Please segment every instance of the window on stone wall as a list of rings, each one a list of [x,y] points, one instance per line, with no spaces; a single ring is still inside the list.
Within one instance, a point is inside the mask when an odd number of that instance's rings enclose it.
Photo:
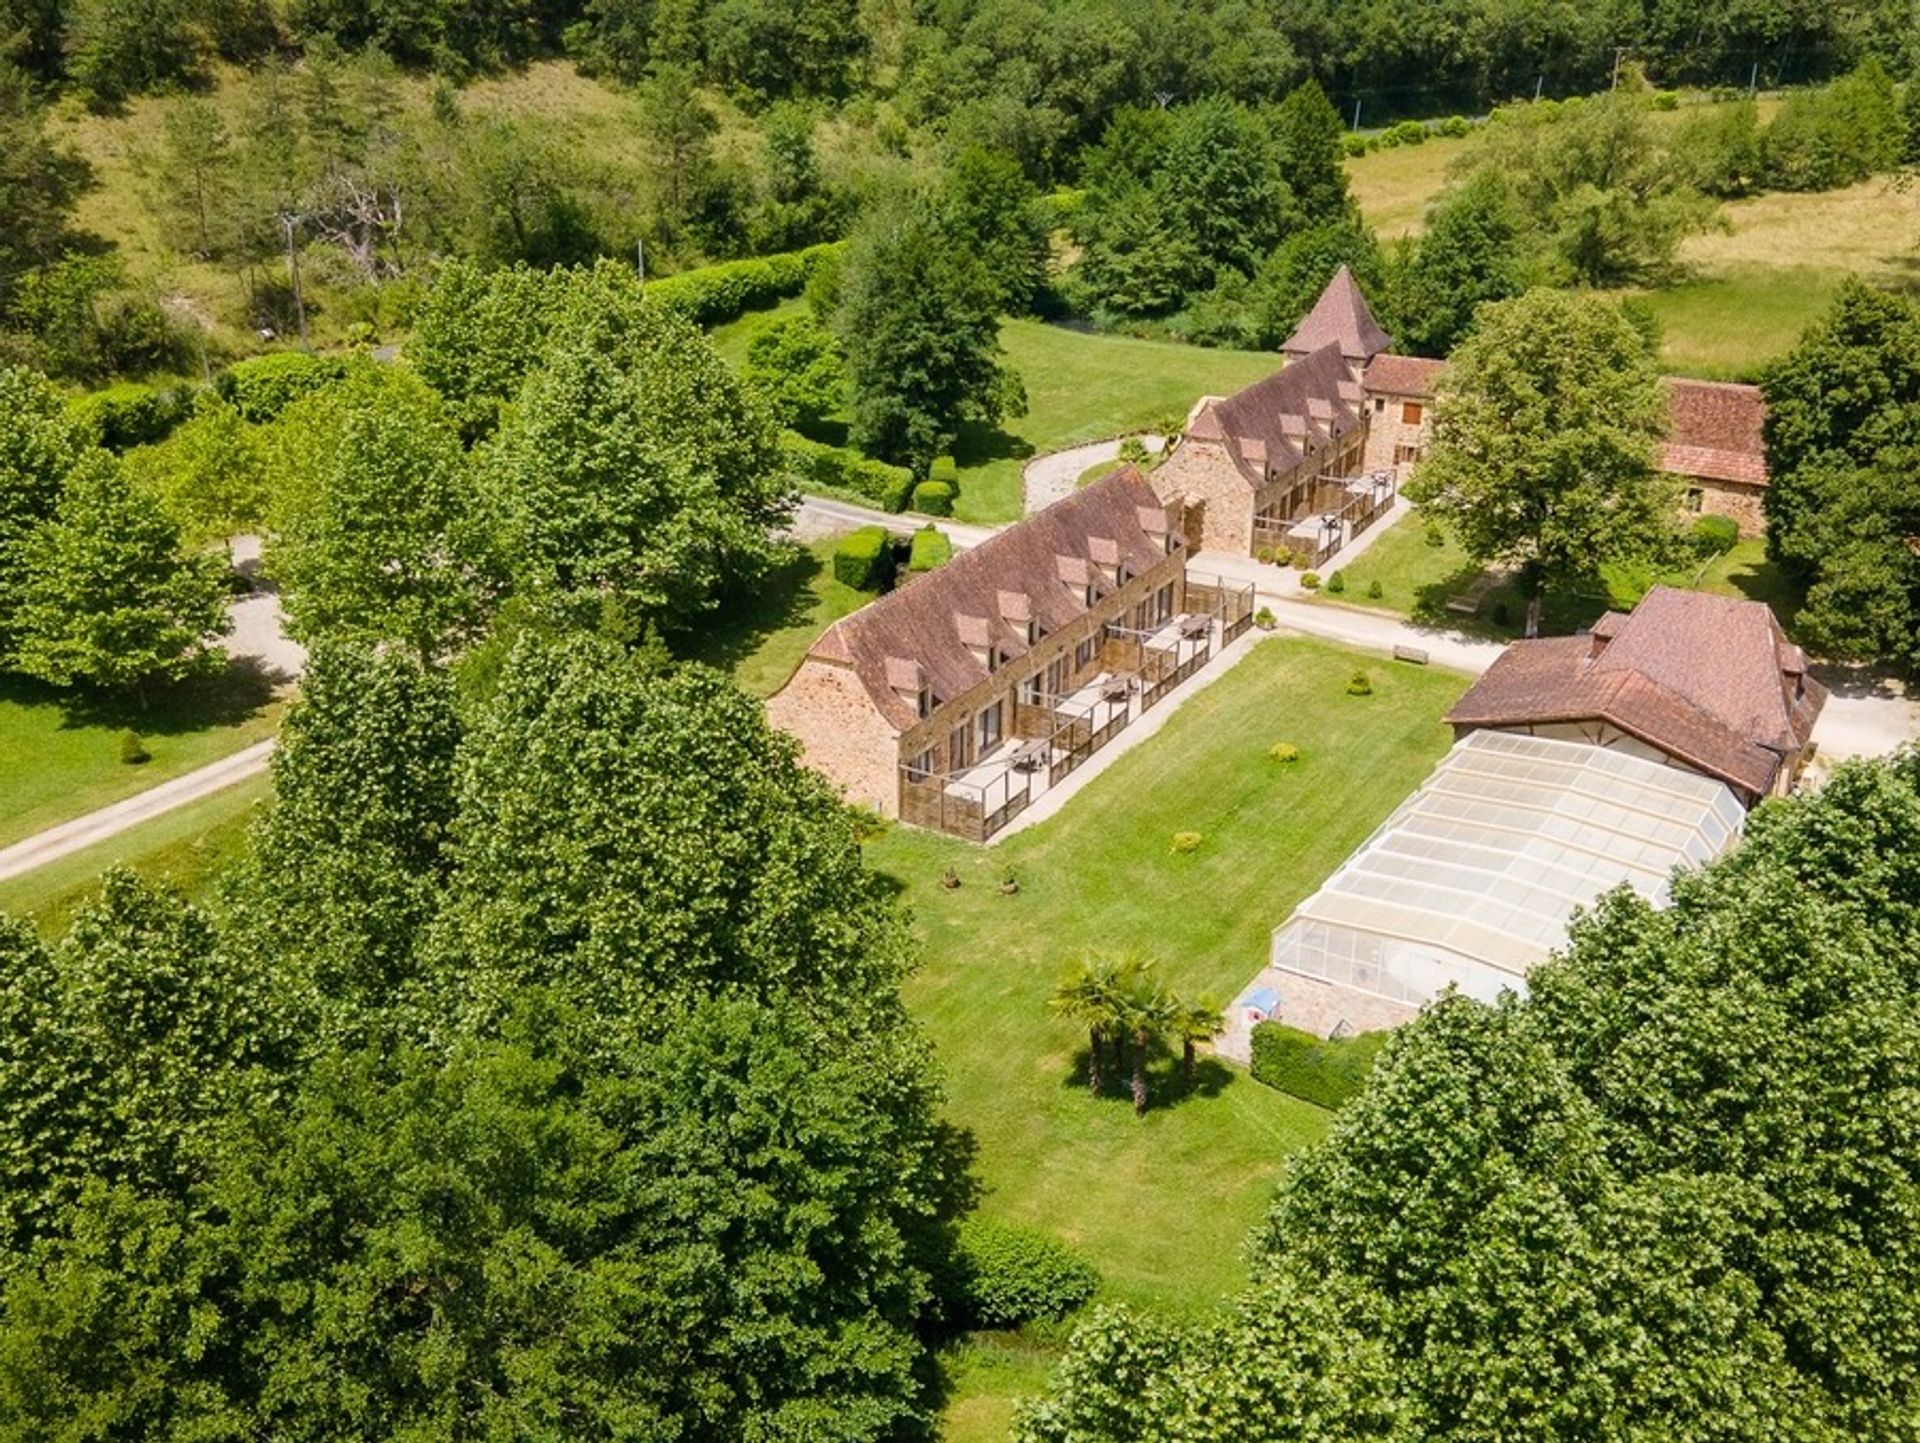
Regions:
[[[1684,500],[1685,509],[1691,513],[1700,513],[1703,509],[1704,491],[1698,487],[1692,487],[1687,489]]]
[[[921,752],[909,760],[906,769],[909,780],[919,782],[927,780],[932,774],[934,767],[934,750],[930,748]]]
[[[1422,423],[1424,414],[1424,407],[1422,403],[1409,401],[1402,404],[1402,424],[1410,426],[1416,426]]]
[[[1397,465],[1410,465],[1419,461],[1422,457],[1424,448],[1415,444],[1403,444],[1395,446],[1394,460]]]

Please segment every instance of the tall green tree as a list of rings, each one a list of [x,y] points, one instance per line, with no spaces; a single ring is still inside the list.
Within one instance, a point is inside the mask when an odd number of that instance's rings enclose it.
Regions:
[[[195,543],[258,529],[265,521],[269,446],[261,428],[249,423],[231,402],[210,389],[195,397],[191,416],[162,441],[127,452],[122,461],[131,477],[158,497],[187,540]]]
[[[1610,560],[1653,557],[1673,530],[1674,489],[1655,468],[1655,449],[1668,424],[1666,399],[1648,342],[1616,303],[1605,298],[1543,289],[1482,307],[1469,337],[1457,348],[1440,385],[1431,450],[1407,488],[1408,494],[1455,533],[1476,563],[1514,567],[1528,601],[1527,635],[1537,635],[1545,592],[1591,576]]]
[[[1000,361],[998,289],[977,256],[945,232],[931,206],[919,197],[899,196],[871,209],[852,239],[841,267],[839,308],[835,321],[846,363],[851,409],[850,439],[868,454],[919,469],[950,448],[964,423],[990,425],[1026,409],[1018,377]]]
[[[184,554],[178,529],[156,500],[133,487],[117,461],[102,451],[83,456],[67,477],[53,516],[34,531],[22,548],[13,664],[21,671],[56,685],[128,690],[144,701],[147,686],[217,669],[225,660],[216,640],[228,630],[226,568],[218,557]]]
[[[777,434],[766,411],[690,324],[644,297],[629,270],[608,264],[574,277],[541,359],[481,465],[482,481],[500,524],[505,561],[520,589],[576,615],[598,614],[611,604],[634,625],[694,618],[712,606],[725,585],[756,578],[777,554],[773,531],[788,515],[789,499],[778,461]]]
[[[212,257],[227,238],[231,224],[234,158],[232,138],[219,111],[205,99],[190,98],[165,110],[161,126],[162,147],[155,173],[156,186],[175,226],[189,242],[180,248],[202,257]]]
[[[776,323],[757,333],[749,345],[743,375],[770,403],[782,424],[806,426],[816,423],[842,406],[846,392],[845,370],[834,335],[809,315],[799,315]]]
[[[68,411],[62,394],[42,376],[22,368],[0,367],[0,661],[9,656],[18,639],[13,618],[20,604],[27,545],[36,530],[53,516],[66,477],[86,450],[85,439]]]
[[[1037,190],[1013,158],[971,145],[960,150],[948,165],[936,204],[950,237],[969,246],[980,259],[996,291],[996,302],[1004,312],[1019,313],[1031,307],[1045,284],[1049,252],[1048,229]]]
[[[1483,171],[1442,193],[1429,210],[1424,229],[1392,276],[1391,309],[1397,342],[1410,355],[1446,357],[1469,331],[1476,311],[1483,303],[1508,299],[1524,290],[1527,265],[1522,253],[1524,223],[1508,180],[1497,172]]]
[[[1770,482],[1766,499],[1768,549],[1808,590],[1797,624],[1813,648],[1839,659],[1920,665],[1920,560],[1912,547],[1920,522],[1908,482],[1920,453],[1920,308],[1904,298],[1854,281],[1846,284],[1828,312],[1767,375],[1763,383],[1769,411],[1766,429]]]
[[[54,139],[47,131],[44,115],[25,76],[0,54],[0,328],[8,320],[14,294],[21,277],[58,259],[74,242],[73,214],[76,201],[93,183],[93,170],[78,153]]]
[[[277,426],[265,568],[283,587],[289,628],[304,641],[322,637],[403,643],[424,659],[442,657],[478,635],[493,590],[491,558],[471,469],[451,417],[435,391],[405,369],[360,360],[342,381],[288,408]]]

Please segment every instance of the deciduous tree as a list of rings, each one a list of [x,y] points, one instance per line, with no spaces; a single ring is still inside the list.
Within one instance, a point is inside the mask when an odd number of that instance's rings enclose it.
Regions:
[[[1476,563],[1515,567],[1528,600],[1527,635],[1537,635],[1545,591],[1593,574],[1609,560],[1650,557],[1672,531],[1673,489],[1654,467],[1655,448],[1667,425],[1667,404],[1650,347],[1617,303],[1596,296],[1539,290],[1481,307],[1473,331],[1455,352],[1440,387],[1431,449],[1407,492],[1453,530]]]

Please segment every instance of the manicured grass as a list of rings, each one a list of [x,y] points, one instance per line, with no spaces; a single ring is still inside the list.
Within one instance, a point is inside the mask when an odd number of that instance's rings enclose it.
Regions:
[[[125,865],[146,879],[171,885],[203,903],[212,899],[220,874],[240,856],[255,808],[270,794],[270,781],[263,775],[235,785],[98,844],[0,884],[0,911],[33,919],[48,937],[63,931],[75,908],[98,893],[102,873],[114,865]]]
[[[1448,671],[1389,666],[1314,640],[1267,640],[1048,820],[989,849],[902,827],[869,844],[870,864],[898,882],[915,916],[925,961],[905,991],[910,1008],[937,1045],[955,1121],[975,1134],[986,1214],[1051,1230],[1100,1266],[1109,1296],[1185,1310],[1213,1303],[1244,1278],[1240,1246],[1263,1212],[1285,1156],[1323,1133],[1327,1114],[1261,1086],[1222,1064],[1208,1065],[1194,1096],[1180,1096],[1170,1058],[1156,1068],[1154,1110],[1137,1120],[1119,1091],[1095,1101],[1084,1088],[1085,1036],[1049,1015],[1046,1000],[1064,968],[1090,953],[1137,952],[1158,958],[1172,987],[1225,1003],[1264,962],[1270,931],[1417,785],[1450,740],[1440,718],[1467,683]],[[1347,697],[1345,682],[1363,660],[1374,677],[1374,696]],[[1304,762],[1280,769],[1265,753],[1279,739],[1299,746]],[[1198,852],[1171,854],[1173,832],[1203,833]],[[1002,896],[998,883],[1010,868],[1021,891]],[[949,866],[963,882],[955,891],[940,885]]]
[[[955,449],[962,473],[955,517],[968,522],[995,522],[1016,519],[1022,511],[1021,474],[1024,461],[1034,455],[1183,418],[1200,395],[1232,393],[1278,369],[1281,359],[1272,353],[1217,350],[1175,343],[1093,334],[1031,320],[1008,320],[1000,335],[1007,357],[1026,385],[1029,412],[994,431],[970,427]]]
[[[788,680],[815,639],[830,624],[873,599],[872,594],[855,590],[832,576],[832,539],[802,548],[791,564],[763,581],[751,595],[730,598],[700,631],[672,640],[673,651],[685,659],[701,661],[730,671],[741,688],[753,696],[771,696]]]
[[[1018,1398],[1037,1396],[1045,1391],[1051,1371],[1064,1353],[1069,1326],[1013,1332],[987,1332],[968,1335],[945,1349],[939,1357],[946,1394],[940,1437],[943,1443],[1006,1443]]]
[[[1421,622],[1506,638],[1518,635],[1524,625],[1525,601],[1513,585],[1498,586],[1485,593],[1475,616],[1465,616],[1446,610],[1447,599],[1465,593],[1481,574],[1453,539],[1441,532],[1441,545],[1431,545],[1426,521],[1416,511],[1395,523],[1343,572],[1345,592],[1337,598],[1309,598],[1390,611]],[[1766,557],[1763,540],[1740,541],[1731,551],[1704,564],[1688,562],[1666,571],[1638,566],[1615,566],[1602,571],[1602,589],[1582,594],[1549,593],[1542,626],[1548,634],[1567,633],[1590,623],[1607,609],[1628,610],[1656,583],[1763,601],[1774,609],[1783,624],[1790,626],[1800,601],[1792,585]],[[1382,594],[1375,598],[1368,591],[1377,580]]]
[[[90,708],[70,695],[15,677],[0,677],[0,845],[5,845],[218,759],[274,733],[282,706],[265,683],[236,668],[222,677],[190,682],[153,698],[145,711],[128,702]],[[140,733],[152,760],[132,766],[121,761],[121,735],[129,727]]]
[[[1843,274],[1810,268],[1741,265],[1700,269],[1697,276],[1658,290],[1636,292],[1661,326],[1661,366],[1671,374],[1723,380],[1757,380],[1765,365],[1790,350],[1806,327],[1822,315],[1840,286]]]

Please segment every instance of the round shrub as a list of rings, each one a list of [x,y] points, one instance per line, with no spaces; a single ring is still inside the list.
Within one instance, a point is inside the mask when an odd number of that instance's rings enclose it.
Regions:
[[[951,484],[944,481],[929,480],[919,483],[914,489],[912,495],[912,509],[923,514],[943,517],[951,515],[955,491]]]
[[[120,759],[124,765],[141,765],[151,760],[151,755],[139,734],[130,729],[123,732],[120,737]]]
[[[215,388],[246,420],[257,423],[272,422],[290,404],[341,379],[345,373],[344,361],[300,352],[278,352],[234,363],[216,379]]]
[[[1300,578],[1300,585],[1305,590],[1311,591],[1318,590],[1321,585],[1321,579],[1316,572],[1307,571]]]
[[[1300,755],[1298,747],[1291,743],[1282,741],[1275,744],[1269,749],[1269,757],[1277,763],[1284,765],[1290,765],[1299,761]]]
[[[1384,591],[1381,581],[1377,578],[1370,582],[1366,593],[1369,599],[1378,600],[1384,598]]]
[[[1328,577],[1325,589],[1332,594],[1342,594],[1347,589],[1343,574],[1340,570],[1336,570]]]
[[[1072,1249],[1043,1232],[973,1216],[958,1229],[957,1274],[949,1295],[960,1320],[973,1327],[1010,1328],[1032,1320],[1062,1318],[1084,1304],[1098,1288],[1099,1276],[1095,1268]]]
[[[1695,551],[1703,559],[1724,554],[1732,549],[1739,540],[1738,525],[1732,518],[1718,515],[1705,515],[1698,518],[1693,525],[1690,538]]]
[[[1373,690],[1369,675],[1365,669],[1356,669],[1352,674],[1346,686],[1346,693],[1351,696],[1366,696],[1371,695]]]
[[[1171,843],[1170,854],[1188,854],[1197,850],[1203,841],[1203,834],[1192,831],[1182,831],[1174,834]]]
[[[1273,548],[1264,546],[1257,549],[1255,554],[1256,560],[1264,564],[1272,564],[1275,554]]]
[[[193,397],[187,387],[155,387],[138,383],[124,383],[87,394],[70,403],[69,412],[105,448],[118,452],[137,445],[156,443],[165,439],[190,412]]]
[[[1253,618],[1254,624],[1262,630],[1273,630],[1277,624],[1277,619],[1270,607],[1262,606],[1255,614]]]

